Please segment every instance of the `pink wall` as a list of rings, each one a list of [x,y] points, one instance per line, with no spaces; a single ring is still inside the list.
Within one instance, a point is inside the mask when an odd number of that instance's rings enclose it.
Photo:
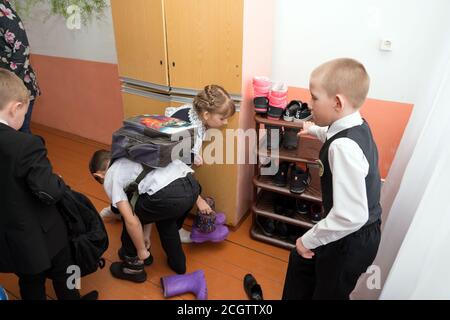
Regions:
[[[246,0],[244,3],[243,46],[242,77],[242,100],[239,116],[239,127],[245,130],[251,128],[255,128],[254,116],[252,100],[253,96],[252,78],[256,75],[263,76],[271,76],[273,31],[275,2],[274,0]],[[254,173],[254,165],[239,165],[238,170],[238,179],[237,202],[236,206],[239,220],[247,212],[251,205],[253,198],[253,187],[252,180]],[[248,154],[248,150],[253,150],[255,146],[251,146],[245,150],[238,150]]]
[[[111,144],[111,135],[121,124],[123,117],[123,111],[117,65],[105,63],[38,55],[32,55],[32,64],[38,79],[42,94],[36,101],[31,121],[80,136],[107,144]]]

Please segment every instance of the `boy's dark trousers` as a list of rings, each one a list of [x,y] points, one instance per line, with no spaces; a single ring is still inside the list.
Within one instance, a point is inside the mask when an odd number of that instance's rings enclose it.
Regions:
[[[47,278],[52,279],[53,286],[58,300],[80,300],[80,295],[78,289],[69,289],[67,285],[67,278],[73,275],[67,272],[67,267],[73,264],[71,254],[70,247],[66,245],[51,261],[53,266],[48,270],[38,274],[31,275],[21,274],[17,274],[19,278],[19,283],[21,298],[24,300],[46,300],[46,292],[45,283]]]
[[[350,294],[353,290],[360,275],[365,272],[372,263],[375,258],[378,248],[381,234],[380,229],[380,220],[338,240],[317,248],[313,250],[315,254],[312,259],[305,259],[298,254],[295,247],[291,252],[283,292],[282,300],[307,300],[316,299],[320,300],[331,299],[339,300],[348,299]]]
[[[186,269],[186,258],[182,248],[179,231],[187,215],[196,202],[200,192],[200,186],[191,173],[185,177],[177,179],[164,188],[152,195],[144,194],[140,195],[135,206],[135,212],[143,225],[151,223],[155,223],[157,228],[162,246],[168,258],[168,264],[174,271],[180,274],[185,273]],[[124,222],[121,236],[122,248],[126,256],[135,257],[137,253],[136,249],[127,231]]]

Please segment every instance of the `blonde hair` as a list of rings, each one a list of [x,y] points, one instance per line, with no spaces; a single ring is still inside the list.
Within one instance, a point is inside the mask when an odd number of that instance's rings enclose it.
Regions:
[[[194,99],[193,104],[194,109],[199,116],[205,112],[207,112],[222,115],[227,118],[232,116],[235,112],[236,108],[234,103],[227,91],[219,85],[209,85],[205,86],[204,90],[198,93]]]
[[[329,97],[334,95],[341,94],[345,96],[353,106],[353,107],[357,109],[361,107],[367,96],[370,84],[370,78],[363,64],[353,59],[347,58],[339,58],[325,63],[316,68],[311,74],[311,78],[319,79],[321,85],[327,93]]]
[[[6,69],[0,68],[0,110],[3,110],[8,103],[12,101],[17,101],[23,103],[29,103],[29,93],[22,80],[12,72]]]

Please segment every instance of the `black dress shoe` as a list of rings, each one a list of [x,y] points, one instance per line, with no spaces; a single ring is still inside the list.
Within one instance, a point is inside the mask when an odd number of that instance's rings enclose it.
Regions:
[[[99,297],[98,291],[94,290],[86,294],[81,297],[81,300],[98,300],[98,295]]]
[[[250,274],[246,274],[243,281],[245,291],[247,295],[250,300],[263,300],[263,296],[261,287],[257,282],[255,278]]]

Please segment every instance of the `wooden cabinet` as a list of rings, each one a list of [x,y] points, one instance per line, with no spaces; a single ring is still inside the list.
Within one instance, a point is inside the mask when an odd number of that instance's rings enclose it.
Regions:
[[[121,77],[139,80],[144,82],[153,83],[163,86],[169,86],[169,79],[167,71],[167,57],[164,14],[164,5],[163,0],[135,0],[131,1],[117,0],[111,0],[111,4],[118,61],[119,73]]]
[[[242,79],[242,52],[243,0],[135,0],[131,1],[111,0],[120,76],[152,85],[169,86],[173,88],[174,92],[187,92],[201,90],[206,84],[215,83],[223,86],[231,93],[240,95]]]

